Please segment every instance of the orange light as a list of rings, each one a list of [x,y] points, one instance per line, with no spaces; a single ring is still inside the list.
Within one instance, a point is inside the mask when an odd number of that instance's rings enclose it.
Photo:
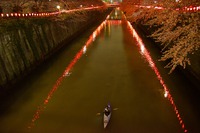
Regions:
[[[91,44],[92,44],[93,40],[93,34],[97,35],[96,36],[100,34],[100,32],[99,27],[100,27],[101,31],[103,29],[105,24],[108,21],[104,21],[101,25],[97,28],[89,38],[85,44],[80,51],[76,54],[74,58],[69,64],[66,68],[62,75],[59,77],[53,87],[48,94],[45,100],[44,100],[42,105],[38,106],[37,110],[36,110],[35,114],[34,114],[30,124],[28,126],[29,129],[32,129],[34,127],[36,120],[38,120],[39,119],[41,114],[45,109],[47,104],[48,104],[54,93],[58,88],[62,82],[64,78],[70,76],[71,72],[70,72],[73,67],[82,56],[84,54],[84,50],[88,48],[87,47]]]
[[[187,132],[187,129],[185,129],[185,126],[177,108],[169,91],[169,90],[165,84],[155,64],[153,61],[153,60],[150,55],[150,54],[147,49],[146,49],[144,44],[142,40],[139,36],[136,31],[132,26],[130,22],[127,22],[128,28],[131,30],[129,30],[137,42],[137,46],[141,49],[141,52],[140,52],[142,55],[148,62],[150,66],[154,71],[157,76],[158,80],[159,80],[161,85],[163,86],[164,92],[165,92],[164,97],[168,98],[168,99],[170,102],[176,114],[177,118],[178,119],[181,126],[184,132]]]

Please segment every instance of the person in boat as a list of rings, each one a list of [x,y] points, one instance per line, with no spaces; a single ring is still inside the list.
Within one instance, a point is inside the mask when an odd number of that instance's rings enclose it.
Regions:
[[[110,106],[107,106],[104,111],[105,115],[107,116],[111,113],[110,110]]]

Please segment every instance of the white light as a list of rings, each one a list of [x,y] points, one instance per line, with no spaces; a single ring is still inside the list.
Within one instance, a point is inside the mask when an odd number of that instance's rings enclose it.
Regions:
[[[83,48],[83,53],[85,54],[87,50],[87,47],[85,45]]]
[[[72,74],[69,72],[67,72],[63,75],[66,77],[70,76]]]
[[[60,6],[58,5],[55,7],[58,9],[60,9]]]
[[[144,45],[141,45],[140,49],[142,53],[143,55],[145,50],[145,49]]]
[[[93,32],[92,36],[93,42],[95,41],[96,37],[96,32]]]
[[[115,16],[117,16],[118,15],[116,10],[115,12]]]
[[[165,91],[164,96],[166,99],[168,96],[168,91]]]

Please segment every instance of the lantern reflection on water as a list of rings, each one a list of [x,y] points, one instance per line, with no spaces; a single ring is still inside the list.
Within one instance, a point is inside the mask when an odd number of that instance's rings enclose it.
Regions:
[[[164,91],[164,97],[168,99],[170,102],[175,112],[180,124],[182,129],[183,129],[184,132],[187,132],[187,129],[186,129],[183,121],[175,104],[173,100],[172,96],[169,92],[169,90],[165,84],[155,64],[148,51],[145,47],[145,46],[142,41],[142,40],[139,36],[135,30],[132,26],[130,22],[127,22],[128,28],[131,30],[129,30],[131,33],[133,37],[136,41],[137,42],[137,46],[140,48],[140,52],[143,57],[147,60],[150,66],[154,71],[157,77],[160,82],[160,83],[163,87]]]

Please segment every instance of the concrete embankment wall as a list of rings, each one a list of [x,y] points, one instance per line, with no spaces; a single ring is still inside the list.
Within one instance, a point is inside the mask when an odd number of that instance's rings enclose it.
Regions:
[[[79,34],[80,34],[90,26],[101,21],[106,18],[106,16],[110,13],[112,9],[106,9],[102,10],[93,10],[80,12],[77,14],[64,14],[59,17],[57,16],[46,18],[26,18],[22,19],[12,18],[0,21],[0,88],[7,88],[21,79],[40,64],[54,53],[59,49],[65,44],[74,38]]]
[[[178,66],[177,69],[179,69],[179,72],[180,70],[182,74],[184,74],[191,83],[193,83],[194,87],[195,85],[196,87],[200,92],[200,86],[199,88],[200,84],[200,50],[196,51],[195,54],[191,55],[189,55],[190,60],[191,64],[192,65],[187,65],[185,69],[182,68],[184,67]],[[134,23],[133,25],[136,29],[141,31],[143,35],[144,34],[148,36],[150,35],[152,31],[151,31],[147,29],[151,29],[147,26],[141,25],[140,24],[136,24]],[[161,52],[162,46],[160,44],[155,42],[155,40],[154,39],[149,37],[149,39],[150,39],[155,43],[156,43],[155,48],[159,49]]]

